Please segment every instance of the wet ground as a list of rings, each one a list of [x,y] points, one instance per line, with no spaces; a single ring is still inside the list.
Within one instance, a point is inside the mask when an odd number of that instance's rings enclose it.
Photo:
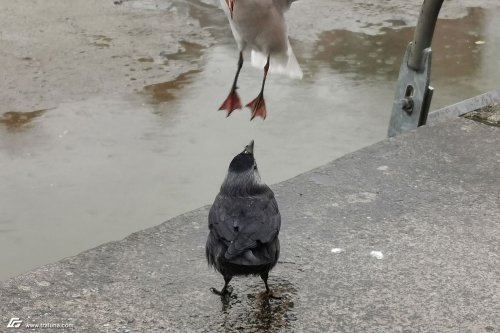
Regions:
[[[206,221],[209,205],[175,217],[159,225],[136,232],[119,241],[109,242],[79,254],[39,268],[0,283],[0,324],[7,325],[13,316],[23,321],[20,331],[25,332],[26,325],[45,323],[72,325],[72,329],[58,329],[57,332],[261,332],[366,332],[375,333],[398,332],[483,333],[498,332],[500,325],[500,249],[499,162],[500,128],[461,118],[456,118],[372,145],[281,183],[272,185],[281,212],[280,259],[270,274],[268,283],[277,299],[266,296],[264,284],[259,277],[236,277],[231,280],[232,294],[224,299],[210,292],[211,287],[222,288],[223,277],[208,267],[205,259]]]
[[[304,79],[299,82],[277,76],[269,77],[266,90],[268,119],[249,122],[249,110],[236,111],[229,119],[216,110],[226,96],[236,68],[237,51],[224,15],[212,2],[124,1],[118,5],[98,1],[76,2],[77,12],[61,4],[55,9],[36,1],[21,9],[2,0],[2,43],[7,46],[0,51],[1,80],[0,139],[0,280],[159,223],[169,218],[211,202],[217,192],[231,158],[252,138],[256,140],[256,155],[263,178],[267,183],[276,183],[385,138],[400,61],[412,33],[419,7],[402,1],[369,5],[362,1],[318,1],[313,8],[307,1],[296,2],[288,15],[292,44],[304,72]],[[492,1],[457,1],[445,6],[435,35],[432,80],[435,91],[432,110],[498,87],[500,72],[497,55],[500,50],[500,8]],[[262,73],[248,65],[244,67],[240,81],[240,94],[244,102],[251,100],[258,92]]]
[[[466,118],[470,119],[484,123],[488,125],[500,127],[500,104],[496,103],[497,104],[490,105],[471,112],[465,115]]]

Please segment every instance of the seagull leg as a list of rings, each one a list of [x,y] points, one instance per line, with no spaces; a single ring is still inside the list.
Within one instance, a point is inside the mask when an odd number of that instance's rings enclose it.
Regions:
[[[252,120],[257,116],[259,116],[265,119],[267,114],[266,107],[263,94],[264,92],[265,80],[266,82],[267,75],[269,68],[269,66],[270,56],[268,56],[266,64],[264,68],[264,76],[263,78],[261,90],[259,94],[256,98],[246,105],[248,107],[252,110],[252,114],[251,119]]]
[[[219,109],[219,110],[223,110],[227,111],[227,116],[229,116],[233,111],[242,107],[242,105],[239,97],[236,91],[238,89],[237,84],[238,79],[240,71],[243,65],[243,56],[242,51],[240,51],[238,64],[238,68],[229,94],[225,101],[224,101]]]
[[[226,0],[226,3],[230,12],[231,19],[233,18],[233,14],[234,4],[235,0]]]

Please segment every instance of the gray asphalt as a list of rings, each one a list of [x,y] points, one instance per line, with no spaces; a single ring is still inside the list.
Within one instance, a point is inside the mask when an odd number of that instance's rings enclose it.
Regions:
[[[11,332],[6,326],[11,317],[18,317],[25,323],[72,324],[74,329],[57,329],[52,331],[105,332],[393,332],[498,332],[500,328],[500,150],[500,128],[464,119],[456,119],[448,122],[424,127],[410,133],[378,143],[274,186],[283,221],[281,234],[282,254],[280,261],[270,275],[270,286],[282,299],[267,300],[259,277],[235,278],[231,284],[234,290],[228,303],[210,293],[209,287],[222,287],[222,278],[206,266],[203,249],[207,233],[208,206],[184,214],[155,227],[134,233],[123,240],[109,243],[0,283],[0,331]]]

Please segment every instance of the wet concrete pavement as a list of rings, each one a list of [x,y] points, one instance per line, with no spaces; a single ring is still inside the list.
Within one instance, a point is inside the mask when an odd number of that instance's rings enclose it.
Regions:
[[[72,5],[34,1],[20,6],[1,0],[1,34],[0,127],[0,212],[0,280],[153,225],[212,201],[225,173],[227,161],[236,149],[253,137],[256,141],[263,178],[269,183],[279,182],[385,138],[400,58],[413,32],[407,26],[415,23],[420,4],[398,2],[367,4],[363,1],[316,1],[313,7],[306,0],[295,3],[288,15],[292,44],[306,76],[301,82],[271,75],[266,92],[269,113],[268,120],[249,122],[249,110],[237,111],[229,119],[216,110],[228,91],[235,69],[237,51],[222,11],[213,5],[219,1],[123,1],[121,5],[98,1],[78,1]],[[445,4],[435,37],[433,81],[436,91],[432,108],[438,108],[498,87],[499,70],[496,59],[500,44],[497,20],[500,14],[496,1],[455,1]],[[241,75],[240,90],[244,102],[256,96],[262,73],[246,65]]]
[[[385,332],[497,332],[500,328],[500,251],[499,162],[500,128],[464,119],[456,119],[449,122],[423,127],[411,133],[387,140],[343,157],[314,170],[273,186],[282,215],[281,245],[282,249],[280,261],[270,275],[270,286],[281,299],[266,299],[263,284],[258,277],[236,278],[232,280],[233,294],[226,302],[209,292],[209,287],[220,287],[223,282],[221,276],[208,268],[204,256],[204,243],[206,239],[208,206],[177,217],[158,226],[135,233],[121,241],[108,243],[83,253],[0,283],[0,321],[4,326],[12,316],[23,320],[23,324],[45,323],[73,325],[73,329],[58,332]]]

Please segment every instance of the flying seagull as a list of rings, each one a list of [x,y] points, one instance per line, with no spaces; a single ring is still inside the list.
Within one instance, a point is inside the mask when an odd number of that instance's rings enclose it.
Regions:
[[[236,91],[239,73],[243,65],[243,51],[251,49],[251,62],[253,66],[265,69],[260,92],[256,98],[246,105],[252,110],[251,120],[257,116],[266,118],[267,112],[264,97],[264,87],[268,72],[288,75],[293,78],[302,78],[302,71],[296,59],[287,36],[287,29],[284,14],[294,0],[219,0],[228,18],[233,35],[238,45],[239,51],[239,57],[237,69],[230,93],[219,109],[227,111],[227,117],[235,110],[243,107]]]

